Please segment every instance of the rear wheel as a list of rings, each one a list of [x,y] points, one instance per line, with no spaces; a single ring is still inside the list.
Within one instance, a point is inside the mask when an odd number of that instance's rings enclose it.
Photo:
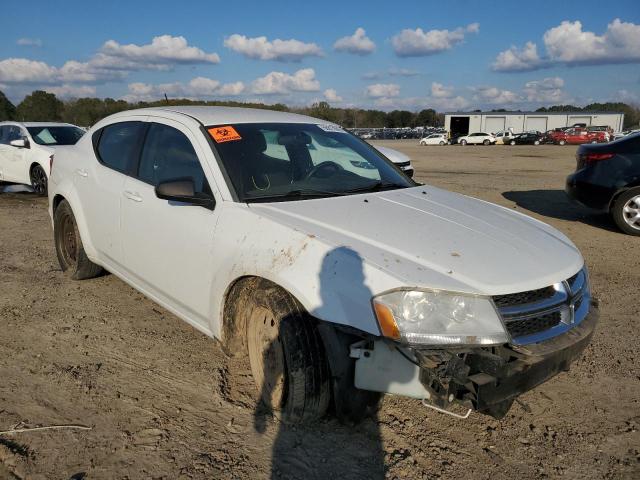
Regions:
[[[439,144],[441,146],[445,145],[445,142],[444,141],[440,141]]]
[[[614,202],[611,212],[613,219],[617,226],[625,233],[632,235],[640,236],[640,186],[629,190],[620,195]]]
[[[557,143],[562,146],[566,144],[566,141],[565,140],[561,140]]]
[[[467,145],[467,141],[463,139],[462,141],[461,139],[459,143],[464,146]]]
[[[102,270],[102,268],[89,260],[84,250],[75,218],[68,202],[64,199],[58,206],[54,213],[54,238],[57,256],[61,269],[74,280],[80,280],[92,278],[100,274]]]
[[[329,368],[322,340],[317,330],[315,321],[289,293],[264,280],[245,300],[244,314],[246,319],[246,335],[249,359],[254,380],[261,393],[261,400],[270,408],[280,412],[282,419],[290,423],[300,423],[319,419],[326,413],[331,397],[330,377]]]
[[[38,163],[31,168],[30,177],[31,185],[36,194],[40,196],[47,196],[47,186],[48,186],[46,173],[42,167]]]

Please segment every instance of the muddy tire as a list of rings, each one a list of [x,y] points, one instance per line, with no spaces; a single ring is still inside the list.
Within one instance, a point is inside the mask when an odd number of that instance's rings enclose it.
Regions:
[[[640,236],[640,187],[636,187],[628,190],[622,194],[615,200],[611,209],[611,214],[614,221],[620,230],[630,235]]]
[[[253,378],[260,392],[262,402],[269,408],[279,413],[280,417],[287,423],[304,423],[316,420],[325,415],[331,399],[330,373],[323,343],[316,326],[316,322],[288,292],[267,281],[259,281],[249,296],[245,296],[245,301],[243,306],[247,348]]]
[[[44,170],[41,165],[37,164],[31,168],[30,177],[31,185],[33,189],[38,196],[46,196],[48,192],[48,183],[47,176]]]
[[[54,213],[54,238],[57,256],[61,269],[66,275],[75,280],[82,280],[95,277],[102,272],[102,268],[89,260],[83,247],[76,221],[69,203],[64,199],[57,207]]]

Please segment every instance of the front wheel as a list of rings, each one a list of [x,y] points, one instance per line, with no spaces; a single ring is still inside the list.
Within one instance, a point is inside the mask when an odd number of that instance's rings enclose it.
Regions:
[[[445,142],[444,141],[440,141],[439,144],[441,146],[445,145]]]
[[[326,413],[331,397],[330,374],[323,343],[313,318],[308,315],[300,304],[286,291],[266,281],[249,297],[245,297],[247,302],[244,312],[246,320],[246,334],[249,359],[254,380],[260,392],[262,402],[271,409],[279,411],[283,420],[290,423],[300,423],[317,420]]]
[[[43,168],[38,163],[32,167],[30,174],[31,185],[36,194],[40,196],[47,196],[47,191],[48,185],[47,176]]]
[[[617,226],[624,232],[631,235],[640,236],[640,186],[629,190],[620,195],[614,202],[611,212],[613,219]]]
[[[566,142],[565,140],[561,140],[557,143],[561,146],[563,146],[567,143]]]
[[[465,140],[461,140],[459,143],[464,146],[467,145],[467,141]]]
[[[491,144],[490,140],[484,140],[483,143],[483,145],[487,146]]]
[[[68,202],[64,199],[57,207],[54,213],[54,238],[56,251],[59,263],[63,272],[75,280],[81,280],[95,277],[101,273],[102,268],[89,260],[85,252],[74,215]]]

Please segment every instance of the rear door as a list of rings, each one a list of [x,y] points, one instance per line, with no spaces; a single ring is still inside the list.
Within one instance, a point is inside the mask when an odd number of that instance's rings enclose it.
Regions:
[[[95,132],[93,138],[94,157],[90,161],[77,165],[74,171],[74,181],[85,211],[85,216],[94,245],[101,257],[107,264],[121,271],[124,263],[120,219],[120,210],[123,199],[125,179],[137,161],[146,127],[145,117],[129,117],[108,125]]]
[[[137,169],[124,183],[121,221],[125,263],[129,275],[140,288],[162,302],[173,307],[185,318],[194,321],[206,330],[210,330],[209,315],[211,285],[214,273],[213,259],[216,254],[213,250],[215,229],[218,216],[218,207],[213,211],[202,207],[167,201],[156,197],[155,188],[160,182],[179,179],[190,178],[194,180],[197,192],[213,194],[220,206],[220,196],[217,191],[212,191],[213,179],[206,161],[206,142],[200,131],[194,132],[180,122],[153,117],[150,121]]]

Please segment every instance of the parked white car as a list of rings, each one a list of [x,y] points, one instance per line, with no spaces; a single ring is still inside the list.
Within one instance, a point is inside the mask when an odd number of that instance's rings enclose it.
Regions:
[[[47,181],[54,152],[57,147],[75,144],[85,132],[78,127],[69,124],[28,122],[24,123],[14,122],[0,122],[0,181],[30,185],[38,195],[47,195]]]
[[[473,133],[468,135],[459,137],[458,142],[460,145],[475,144],[491,145],[496,143],[496,139],[493,135],[485,133]]]
[[[408,177],[413,177],[414,173],[414,169],[411,163],[411,158],[407,155],[394,149],[388,147],[378,146],[372,146],[393,162],[396,167],[403,171]]]
[[[495,137],[496,141],[495,144],[500,145],[505,145],[510,144],[510,140],[512,140],[515,136],[515,135],[511,129],[508,130],[500,131],[494,134],[491,134]]]
[[[431,134],[421,139],[419,142],[420,145],[445,145],[448,143],[447,134]]]
[[[92,278],[105,268],[210,337],[220,338],[228,354],[247,355],[263,401],[291,422],[320,418],[331,404],[339,417],[357,418],[367,414],[385,392],[417,398],[426,406],[448,412],[455,403],[500,418],[510,407],[515,397],[567,369],[589,342],[596,321],[583,257],[569,239],[552,227],[507,208],[411,181],[365,142],[324,120],[288,113],[236,108],[178,106],[124,111],[98,122],[77,145],[56,158],[51,175],[49,196],[56,251],[62,270],[75,279]],[[353,164],[355,156],[376,175],[361,176],[362,165]],[[318,143],[326,148],[321,156],[310,147]]]

